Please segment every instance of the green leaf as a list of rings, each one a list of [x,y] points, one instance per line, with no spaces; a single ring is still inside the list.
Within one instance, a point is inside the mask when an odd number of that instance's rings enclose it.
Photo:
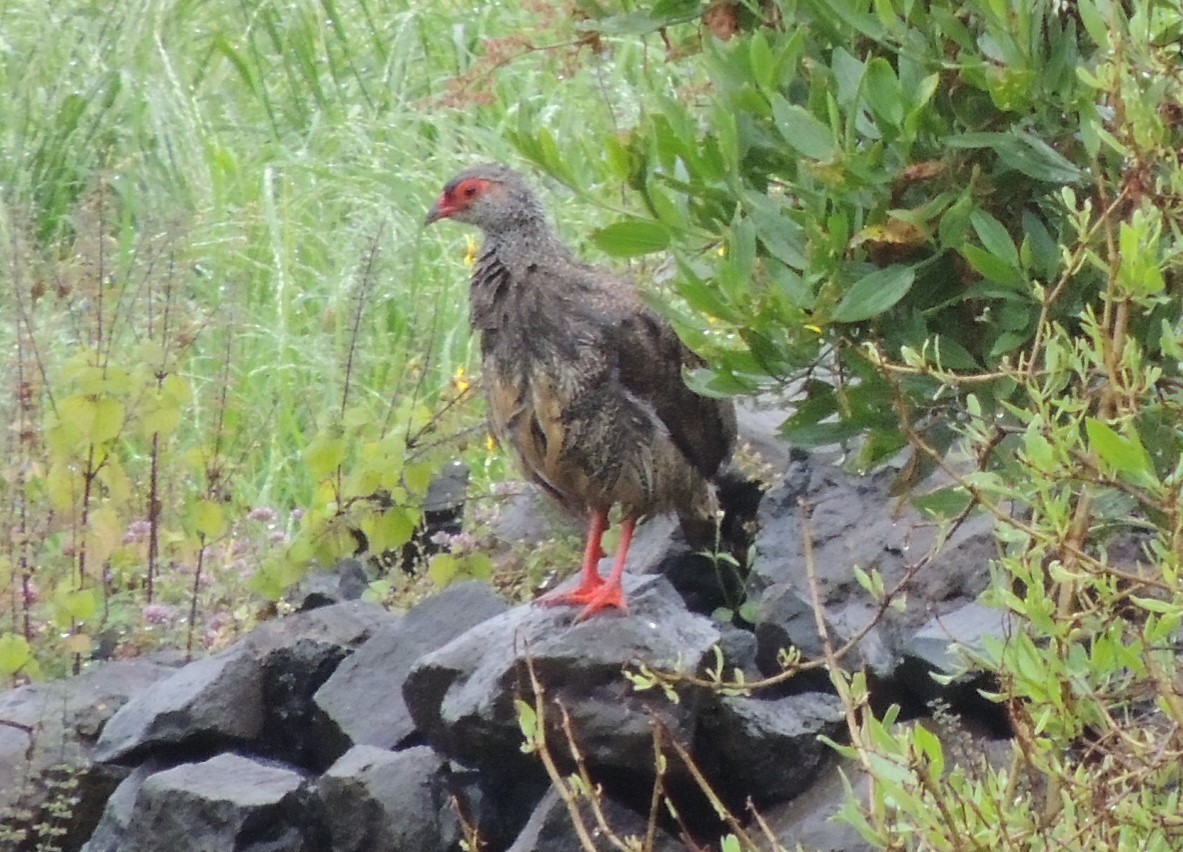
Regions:
[[[773,97],[771,102],[775,121],[784,141],[792,148],[805,156],[816,160],[825,161],[833,159],[837,150],[832,131],[803,107],[789,103],[779,95]]]
[[[304,452],[304,457],[313,476],[317,479],[321,479],[334,472],[343,461],[345,457],[347,446],[343,437],[322,431],[310,444]]]
[[[191,505],[189,511],[189,523],[195,533],[211,539],[220,535],[224,528],[224,511],[222,505],[217,502],[206,499],[197,499]]]
[[[972,499],[972,495],[964,489],[958,486],[950,486],[914,498],[912,502],[915,507],[924,514],[940,519],[951,519],[960,515]]]
[[[834,322],[850,323],[868,319],[884,312],[897,303],[911,288],[915,279],[914,267],[903,265],[893,265],[870,273],[851,286],[837,306],[831,318]]]
[[[1018,252],[1006,228],[994,217],[986,211],[978,209],[971,214],[970,221],[984,248],[991,254],[1017,270],[1019,266],[1019,257]]]
[[[538,722],[537,714],[533,706],[520,698],[514,698],[514,704],[518,723],[525,742],[521,745],[522,752],[529,753],[534,751],[539,743],[543,734]]]
[[[902,91],[894,70],[884,57],[876,57],[867,64],[864,79],[864,83],[868,106],[873,114],[882,122],[894,128],[899,126],[904,121],[905,109]]]
[[[756,229],[757,236],[767,252],[787,266],[799,271],[807,268],[808,263],[805,232],[801,225],[782,213],[771,212],[762,205],[758,207],[749,207],[749,215]]]
[[[864,431],[862,426],[839,421],[815,422],[798,425],[791,419],[780,430],[781,434],[790,444],[804,448],[811,448],[844,443]]]
[[[124,406],[118,401],[109,397],[105,397],[97,400],[95,407],[95,413],[91,438],[94,444],[101,444],[114,440],[120,433],[124,418]]]
[[[1086,418],[1085,425],[1090,447],[1106,465],[1116,472],[1138,476],[1153,475],[1153,468],[1150,459],[1132,426],[1128,426],[1131,437],[1124,436],[1097,418]]]
[[[659,223],[647,220],[633,219],[616,222],[593,232],[592,238],[595,245],[607,254],[618,257],[629,257],[642,255],[662,250],[668,247],[670,240],[669,231]]]
[[[403,470],[403,480],[409,493],[416,496],[425,495],[435,474],[435,468],[432,464],[420,462],[406,465]]]
[[[361,523],[362,532],[366,535],[371,552],[379,553],[400,548],[410,541],[421,518],[421,511],[413,507],[401,507],[395,506],[380,512],[375,512],[367,516]]]
[[[1084,177],[1082,170],[1041,139],[1026,132],[979,132],[949,135],[943,140],[947,146],[955,148],[989,148],[993,150],[1002,164],[1037,180],[1059,184],[1079,183]]]
[[[988,280],[1005,286],[1013,290],[1021,287],[1025,280],[1020,270],[987,251],[972,245],[965,245],[959,250],[973,269]]]
[[[450,553],[438,553],[431,558],[427,572],[429,579],[438,587],[442,588],[448,586],[456,576],[458,568],[457,557]]]
[[[6,633],[0,636],[0,678],[8,678],[22,670],[33,661],[32,649],[24,637],[14,633]]]

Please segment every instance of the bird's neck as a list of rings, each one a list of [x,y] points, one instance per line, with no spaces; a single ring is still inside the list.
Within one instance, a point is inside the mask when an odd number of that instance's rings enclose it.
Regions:
[[[513,227],[497,231],[487,231],[485,243],[481,252],[482,256],[494,256],[516,278],[530,268],[570,258],[570,252],[544,218],[528,218],[514,222]]]
[[[520,227],[498,231],[486,231],[485,240],[473,269],[470,292],[470,321],[473,327],[482,332],[482,349],[492,348],[500,329],[506,328],[512,318],[530,310],[544,293],[562,285],[564,267],[574,261],[570,252],[544,220],[526,222]]]

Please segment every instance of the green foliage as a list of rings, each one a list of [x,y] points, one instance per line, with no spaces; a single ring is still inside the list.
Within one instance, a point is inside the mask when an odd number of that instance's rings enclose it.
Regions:
[[[899,0],[783,0],[756,4],[643,3],[626,11],[591,3],[584,28],[623,53],[659,41],[669,61],[650,71],[636,115],[608,135],[556,134],[520,120],[513,139],[523,154],[578,191],[611,180],[636,202],[593,238],[603,251],[627,257],[670,248],[678,265],[652,300],[711,363],[687,380],[704,393],[780,392],[795,403],[783,434],[797,445],[845,444],[851,466],[866,469],[902,455],[900,490],[915,489],[936,466],[954,483],[912,497],[933,519],[956,521],[973,509],[994,515],[1003,552],[985,599],[1012,616],[1014,632],[975,663],[993,670],[1016,731],[1010,765],[953,759],[930,730],[871,714],[860,678],[831,672],[852,719],[848,752],[875,780],[871,803],[844,812],[876,846],[938,848],[1174,848],[1183,834],[1177,806],[1183,705],[1178,698],[1183,539],[1183,348],[1180,292],[1183,85],[1177,72],[1183,9],[1154,0],[1025,3],[1015,0],[915,3]],[[881,577],[856,576],[869,597],[885,600]]]
[[[526,102],[553,95],[557,84],[590,103],[581,120],[604,127],[611,118],[595,74],[571,72],[565,54],[532,54],[521,42],[523,27],[552,19],[510,3],[476,9],[388,0],[182,3],[101,11],[86,2],[22,2],[6,5],[0,59],[0,243],[0,341],[6,354],[6,462],[0,466],[0,525],[14,533],[0,555],[0,606],[9,617],[0,632],[23,636],[48,671],[60,672],[112,638],[131,644],[222,642],[255,617],[250,590],[276,598],[315,561],[329,562],[356,549],[359,531],[373,548],[398,550],[422,515],[418,502],[440,461],[460,454],[469,462],[479,491],[504,474],[499,454],[486,447],[465,370],[470,368],[464,237],[443,230],[422,234],[423,214],[447,178],[476,159],[508,159],[502,129],[517,118],[489,101],[494,46],[524,57],[515,70],[516,97]],[[489,567],[473,554],[451,567],[453,576],[486,576]]]

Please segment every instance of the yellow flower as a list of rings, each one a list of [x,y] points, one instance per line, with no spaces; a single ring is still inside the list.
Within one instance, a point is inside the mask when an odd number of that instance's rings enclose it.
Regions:
[[[477,253],[478,245],[475,238],[470,235],[466,237],[466,253],[464,259],[465,266],[471,267],[475,264],[477,257]]]
[[[467,376],[464,366],[457,367],[452,382],[458,392],[463,393],[470,387],[470,382]]]
[[[496,440],[492,434],[487,434],[486,439],[485,445],[488,452],[492,452],[496,450],[498,446]]]

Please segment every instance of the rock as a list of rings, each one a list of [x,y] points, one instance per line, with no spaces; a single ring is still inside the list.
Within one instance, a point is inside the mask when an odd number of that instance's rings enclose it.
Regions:
[[[556,790],[552,787],[541,801],[515,841],[509,848],[509,852],[554,852],[582,849],[581,842],[567,807]],[[620,839],[632,837],[643,840],[646,836],[648,822],[646,818],[602,795],[600,802],[606,823]],[[618,848],[612,844],[599,828],[590,805],[586,799],[581,798],[578,803],[582,822],[595,844],[595,848],[604,852]],[[683,852],[687,847],[659,828],[652,848],[655,852]]]
[[[901,687],[912,699],[913,706],[905,708],[913,714],[929,715],[935,702],[941,702],[956,714],[974,719],[996,737],[1010,736],[1013,732],[1005,706],[985,698],[982,693],[997,693],[1000,687],[991,673],[975,669],[974,657],[983,654],[988,637],[1003,642],[1013,629],[1013,620],[1007,612],[971,601],[958,609],[933,619],[915,633],[904,649],[903,659],[894,674]],[[953,679],[944,682],[938,681],[933,674]]]
[[[257,752],[301,767],[323,770],[327,765],[318,729],[324,726],[323,715],[312,697],[350,652],[348,647],[303,637],[290,646],[278,649],[265,657],[261,664],[262,694],[264,721],[256,742]]]
[[[100,663],[74,678],[23,686],[0,694],[0,818],[10,829],[25,828],[30,849],[41,839],[38,825],[66,831],[53,839],[56,844],[76,847],[91,833],[106,800],[124,773],[90,766],[94,743],[107,720],[129,699],[174,672],[170,667],[140,660]],[[58,807],[66,797],[76,799],[61,818]]]
[[[981,516],[969,519],[950,538],[939,554],[910,578],[904,611],[889,610],[880,616],[877,605],[855,579],[854,568],[880,572],[888,589],[900,582],[937,540],[937,528],[908,506],[900,506],[890,491],[895,472],[888,470],[861,478],[809,456],[794,456],[782,484],[767,495],[760,508],[761,526],[754,545],[757,556],[749,588],[760,604],[756,627],[761,668],[775,671],[778,650],[793,644],[812,660],[822,656],[805,568],[801,513],[798,504],[802,499],[810,508],[809,521],[816,581],[828,631],[838,647],[874,623],[844,662],[850,667],[867,667],[879,677],[889,676],[913,632],[937,613],[954,610],[977,597],[988,581],[988,561],[996,555],[997,546],[991,519]]]
[[[158,688],[150,688],[129,702],[107,725],[95,751],[96,761],[134,763],[154,747],[190,744],[209,752],[251,740],[259,734],[263,720],[262,690],[259,667],[244,645],[239,644],[224,653],[190,663],[162,681]]]
[[[913,635],[903,652],[906,657],[917,660],[930,670],[943,675],[959,675],[973,665],[972,656],[984,653],[986,639],[1004,640],[1013,628],[1013,620],[1006,611],[985,606],[976,600],[942,616],[935,617]]]
[[[583,535],[586,526],[560,509],[556,503],[535,487],[523,483],[518,491],[507,496],[504,504],[491,523],[491,534],[495,539],[515,545],[537,544],[563,536]]]
[[[403,698],[404,681],[413,664],[423,655],[444,645],[470,628],[507,610],[506,604],[485,584],[473,581],[454,585],[427,599],[377,632],[330,676],[315,694],[314,701],[324,720],[317,734],[320,754],[331,761],[358,743],[388,748],[396,747],[414,733],[415,726]]]
[[[840,761],[833,764],[819,775],[805,792],[790,802],[770,808],[763,814],[781,849],[806,849],[812,852],[872,852],[880,847],[871,844],[864,840],[855,827],[835,818],[848,799],[843,779],[843,772],[849,778],[858,801],[865,803],[869,795],[869,782],[857,764],[849,761]]]
[[[369,852],[373,850],[398,850],[402,852],[432,852],[454,848],[462,836],[459,819],[449,803],[446,761],[428,747],[420,746],[396,752],[367,745],[356,745],[340,758],[319,780],[319,795],[323,801],[333,852]]]
[[[723,658],[725,676],[730,679],[734,676],[734,672],[737,668],[747,679],[756,679],[762,674],[757,667],[757,642],[753,632],[728,624],[719,625],[720,635],[719,647]]]
[[[371,580],[362,561],[356,558],[349,557],[341,560],[330,570],[312,570],[285,594],[285,600],[300,612],[334,604],[361,599]]]
[[[705,660],[712,659],[711,648],[719,639],[719,632],[708,619],[686,612],[676,592],[663,577],[625,575],[624,586],[631,614],[604,614],[580,623],[571,623],[577,611],[571,607],[522,606],[489,620],[421,659],[409,673],[403,692],[418,731],[438,750],[474,768],[500,775],[537,772],[537,762],[521,754],[522,737],[515,700],[532,696],[527,664],[529,660],[547,696],[550,726],[560,725],[560,707],[567,709],[581,752],[590,765],[607,770],[652,774],[652,720],[660,720],[673,735],[688,743],[692,738],[697,714],[690,699],[674,705],[658,691],[636,692],[620,674],[622,668],[640,661],[654,667],[697,671]],[[561,731],[551,740],[558,755],[566,751]]]
[[[231,849],[246,852],[322,852],[330,847],[322,807],[310,784],[297,772],[233,754],[222,754],[200,763],[187,763],[148,776],[141,784],[128,817],[120,852],[224,852]],[[88,845],[88,852],[98,852],[99,847]]]
[[[115,789],[108,799],[90,839],[82,846],[81,852],[118,852],[125,848],[125,841],[128,827],[140,789],[147,778],[168,767],[160,761],[150,758],[144,763],[132,770]]]
[[[844,728],[844,715],[840,701],[835,696],[821,693],[803,693],[786,697],[769,699],[741,696],[721,697],[712,712],[704,714],[696,745],[696,760],[708,773],[719,789],[739,793],[737,805],[741,810],[748,797],[759,806],[791,799],[809,788],[820,772],[834,757],[833,751],[819,739],[820,734],[836,739]]]
[[[341,652],[365,640],[375,628],[392,617],[378,606],[352,602],[312,610],[266,624],[225,652],[190,663],[150,687],[128,702],[106,725],[95,749],[95,759],[102,762],[134,762],[150,751],[165,749],[179,755],[204,755],[255,741],[264,731],[265,724],[280,716],[302,713],[291,706],[264,707],[264,691],[269,671],[274,689],[297,698],[316,689],[315,677],[327,675],[328,660],[339,660]],[[292,674],[286,687],[275,687],[294,652],[311,670]],[[268,731],[271,746],[284,741],[284,735]],[[289,649],[302,638],[307,642],[298,653]],[[321,658],[322,663],[310,663],[311,657]]]
[[[824,647],[818,632],[813,605],[806,591],[790,584],[777,584],[766,590],[760,602],[756,632],[758,666],[767,674],[779,672],[777,657],[780,651],[792,647],[798,649],[807,661],[824,657]],[[827,632],[836,649],[878,617],[878,608],[871,605],[869,595],[865,602],[857,599],[841,605],[832,600],[823,608]],[[865,632],[844,663],[852,668],[866,667],[878,673],[888,672],[895,665],[896,656],[876,623]],[[821,670],[798,676],[797,689],[825,689],[829,677]]]

